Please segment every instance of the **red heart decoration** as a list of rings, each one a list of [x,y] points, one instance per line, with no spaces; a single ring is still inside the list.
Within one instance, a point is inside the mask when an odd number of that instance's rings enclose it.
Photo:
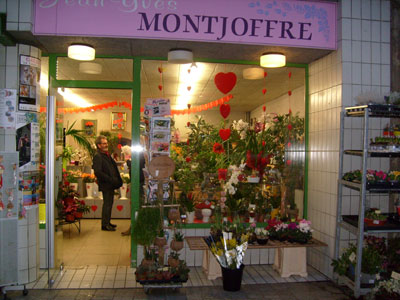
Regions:
[[[163,72],[163,68],[159,67],[158,68],[159,73],[162,73]]]
[[[267,90],[265,87],[262,91],[263,95],[264,94],[268,91]]]
[[[230,105],[228,104],[221,104],[220,107],[220,113],[225,120],[229,115],[230,113]]]
[[[94,210],[94,213],[97,209],[98,208],[97,205],[92,205],[91,208],[93,212]]]
[[[288,95],[291,96],[292,95],[292,91],[288,91]]]
[[[123,207],[123,205],[117,205],[116,207],[118,211],[122,211]]]
[[[159,85],[158,88],[160,91],[161,91],[163,87],[161,86],[163,85]]]
[[[221,73],[216,74],[214,81],[216,85],[216,86],[222,93],[226,94],[231,91],[234,87],[236,83],[237,78],[235,74],[233,72],[225,73],[219,72]]]
[[[268,77],[267,76],[267,72],[265,70],[264,74],[264,78]]]
[[[292,74],[290,71],[288,74],[289,78],[291,78]]]
[[[264,113],[266,110],[266,106],[264,104],[263,109]]]
[[[219,132],[219,134],[222,140],[225,141],[228,139],[229,139],[229,138],[231,134],[231,130],[229,129],[220,129]]]

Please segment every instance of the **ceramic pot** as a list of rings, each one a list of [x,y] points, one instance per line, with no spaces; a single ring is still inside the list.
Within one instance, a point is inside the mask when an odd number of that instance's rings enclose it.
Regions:
[[[212,213],[212,210],[207,208],[203,209],[202,208],[203,223],[207,223],[208,222],[210,217]]]
[[[120,189],[120,193],[121,195],[120,200],[127,200],[127,196],[126,198],[127,193],[128,185],[127,183],[123,183],[123,184]]]
[[[195,212],[193,211],[191,212],[187,212],[187,223],[194,223]]]
[[[94,185],[96,183],[85,183],[85,184],[87,195],[86,199],[93,199],[93,195]]]

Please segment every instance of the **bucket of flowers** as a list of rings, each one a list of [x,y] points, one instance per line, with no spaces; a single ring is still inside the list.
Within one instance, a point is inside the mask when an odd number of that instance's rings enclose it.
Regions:
[[[373,288],[372,293],[374,299],[379,300],[384,300],[389,299],[396,300],[400,300],[400,274],[396,272],[393,271],[392,274],[391,278],[386,280],[378,281],[377,285]]]
[[[236,230],[222,232],[222,237],[217,241],[211,236],[204,238],[210,250],[216,258],[221,267],[223,283],[223,289],[229,291],[236,291],[240,290],[244,266],[243,262],[244,256],[248,246],[248,235],[245,228],[234,227],[234,223],[232,228]]]

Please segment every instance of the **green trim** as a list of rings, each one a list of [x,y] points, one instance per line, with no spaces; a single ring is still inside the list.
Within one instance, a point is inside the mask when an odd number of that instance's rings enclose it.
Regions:
[[[140,108],[141,86],[140,74],[141,72],[141,59],[134,59],[133,72],[134,77],[133,85],[132,108],[132,145],[140,145]],[[139,210],[140,186],[140,162],[139,153],[137,152],[132,156],[132,160],[131,177],[134,179],[131,184],[131,216],[135,216],[137,211]],[[131,240],[131,267],[135,267],[138,265],[137,258],[137,246],[132,237]],[[135,221],[135,217],[131,217],[131,227],[132,229]]]
[[[132,82],[110,81],[95,81],[73,80],[54,80],[53,78],[52,83],[51,83],[53,87],[57,87],[78,88],[100,88],[104,89],[108,88],[113,89],[131,89],[133,88],[133,84]]]
[[[46,229],[46,224],[39,224],[39,229]]]
[[[307,219],[308,213],[308,175],[309,165],[308,167],[309,159],[309,76],[308,65],[306,65],[305,68],[305,167],[304,171],[305,175],[304,186],[304,203],[303,216],[306,220]]]

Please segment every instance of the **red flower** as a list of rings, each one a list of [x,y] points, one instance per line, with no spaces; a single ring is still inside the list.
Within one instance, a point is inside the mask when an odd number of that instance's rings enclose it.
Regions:
[[[191,160],[191,158],[190,157],[186,157],[186,161],[188,164]]]
[[[86,127],[90,127],[94,126],[94,123],[90,121],[86,122],[85,125]]]
[[[266,106],[264,104],[263,109],[264,113],[266,110]]]
[[[265,147],[266,143],[265,141],[262,141],[262,146]]]
[[[289,131],[292,130],[292,125],[290,123],[287,127]]]
[[[223,145],[219,143],[215,143],[213,146],[213,152],[219,154],[224,153],[225,151]]]
[[[245,176],[242,174],[241,173],[238,177],[238,179],[241,183],[242,182],[245,180]]]
[[[188,146],[190,143],[189,138],[186,143]]]
[[[187,122],[187,127],[189,127],[190,126],[190,122]]]
[[[221,180],[226,180],[227,174],[227,169],[223,169],[222,168],[218,169],[218,179]]]

